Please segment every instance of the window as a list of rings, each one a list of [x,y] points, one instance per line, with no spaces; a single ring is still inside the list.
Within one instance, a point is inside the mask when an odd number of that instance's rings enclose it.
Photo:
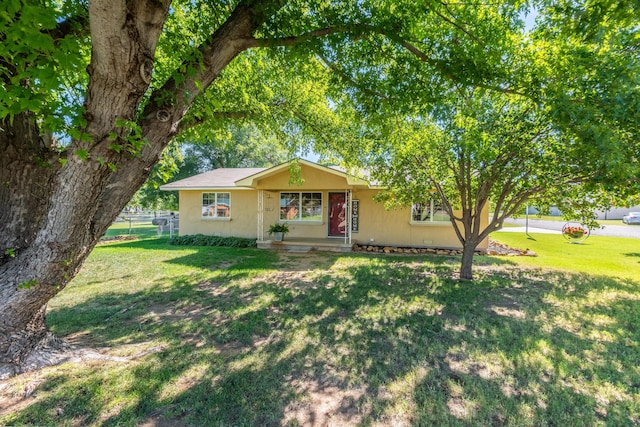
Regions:
[[[230,193],[202,193],[202,218],[230,218]]]
[[[424,203],[417,203],[412,206],[412,213],[411,222],[425,223],[428,222],[449,222],[450,218],[443,206],[439,198],[430,200]]]
[[[280,220],[295,221],[322,221],[322,193],[300,192],[284,192],[280,194]]]

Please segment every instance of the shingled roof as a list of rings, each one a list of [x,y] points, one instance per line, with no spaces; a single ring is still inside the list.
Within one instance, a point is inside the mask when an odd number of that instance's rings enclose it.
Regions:
[[[268,176],[279,173],[286,170],[289,166],[291,162],[285,162],[269,168],[222,168],[199,174],[194,176],[161,186],[160,189],[165,191],[184,190],[214,190],[251,189],[256,187],[256,180],[263,179]],[[369,183],[367,179],[360,178],[354,175],[347,173],[343,168],[336,166],[324,166],[302,159],[295,160],[304,165],[344,177],[349,185],[366,186],[370,187],[378,185],[375,183]]]
[[[236,186],[235,181],[242,179],[263,171],[268,168],[221,168],[200,174],[164,185],[160,187],[163,190],[171,191],[174,190],[198,190],[221,189],[241,189],[242,187]]]

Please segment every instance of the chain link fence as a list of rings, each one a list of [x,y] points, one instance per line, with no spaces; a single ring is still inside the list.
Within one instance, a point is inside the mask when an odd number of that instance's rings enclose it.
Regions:
[[[104,237],[108,239],[118,236],[135,236],[140,238],[159,237],[167,234],[171,237],[177,236],[179,229],[179,216],[173,212],[163,211],[151,211],[149,212],[133,212],[129,213],[125,212],[118,216],[116,220],[108,230]]]

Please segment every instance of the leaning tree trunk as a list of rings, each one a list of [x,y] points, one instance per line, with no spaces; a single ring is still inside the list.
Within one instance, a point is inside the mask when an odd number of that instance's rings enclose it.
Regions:
[[[99,239],[147,177],[166,145],[181,127],[181,121],[196,95],[211,84],[235,56],[252,45],[252,34],[264,17],[258,15],[265,10],[251,2],[240,4],[226,21],[201,48],[202,63],[190,64],[197,71],[178,84],[173,78],[155,91],[142,111],[141,103],[149,87],[156,45],[170,4],[169,0],[141,0],[134,2],[113,2],[109,0],[94,0],[89,3],[92,56],[88,69],[89,79],[84,106],[86,126],[79,130],[89,137],[73,141],[61,153],[40,136],[36,118],[28,112],[16,114],[12,119],[0,122],[0,377],[17,371],[39,347],[57,343],[46,329],[45,314],[48,301],[63,289],[76,274]],[[123,120],[133,123],[140,131],[138,145],[132,144],[128,129],[117,124]],[[121,149],[113,150],[114,143]]]
[[[2,253],[0,262],[0,364],[18,366],[23,364],[32,351],[43,345],[55,343],[46,329],[45,316],[47,302],[65,287],[74,276],[100,237],[135,190],[147,176],[140,170],[135,180],[120,183],[125,188],[109,208],[101,202],[108,189],[109,180],[113,173],[107,166],[100,163],[72,156],[59,163],[56,153],[39,136],[35,118],[26,112],[15,117],[13,123],[4,122],[0,134],[0,148],[5,166],[0,171],[0,246]]]

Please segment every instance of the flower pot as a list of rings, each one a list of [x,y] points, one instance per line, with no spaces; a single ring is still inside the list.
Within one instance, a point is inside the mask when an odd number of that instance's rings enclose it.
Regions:
[[[273,233],[274,239],[274,241],[283,241],[284,237],[284,233],[282,232],[275,232]]]
[[[580,243],[584,241],[590,234],[589,229],[585,226],[579,223],[572,223],[568,222],[563,226],[562,230],[562,234],[565,239],[570,243]]]

